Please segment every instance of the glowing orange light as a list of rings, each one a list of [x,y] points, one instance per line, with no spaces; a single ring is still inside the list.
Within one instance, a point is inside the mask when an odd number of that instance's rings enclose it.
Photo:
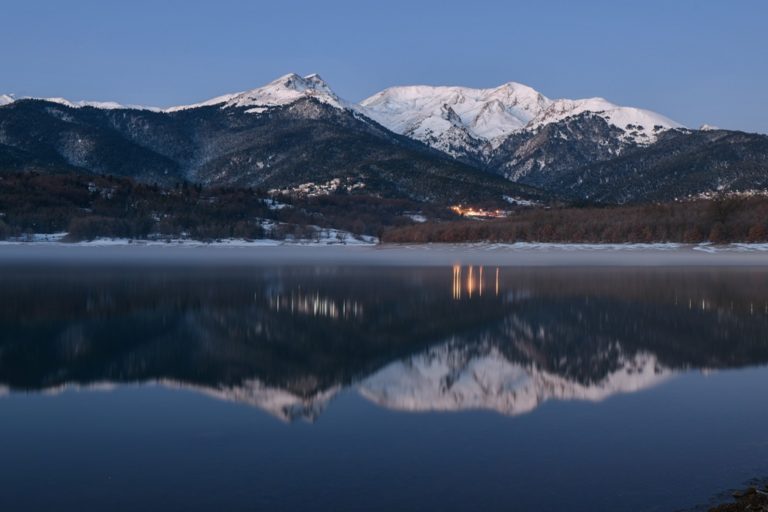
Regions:
[[[487,210],[481,208],[465,207],[461,205],[455,205],[450,207],[451,210],[461,216],[477,218],[500,218],[507,217],[510,212],[501,209]]]

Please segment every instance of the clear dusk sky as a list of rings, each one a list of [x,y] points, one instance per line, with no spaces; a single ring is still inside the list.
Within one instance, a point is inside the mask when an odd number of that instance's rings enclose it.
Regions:
[[[14,93],[18,96],[61,96],[73,100],[111,100],[123,103],[162,106],[188,103],[227,93],[256,87],[288,72],[319,73],[344,98],[355,102],[392,85],[427,84],[490,87],[509,81],[524,82],[552,98],[602,96],[614,102],[658,111],[693,128],[705,122],[725,128],[768,132],[768,0],[653,0],[635,1],[613,0],[442,1],[424,0],[335,1],[155,0],[3,0],[0,6],[0,93]]]

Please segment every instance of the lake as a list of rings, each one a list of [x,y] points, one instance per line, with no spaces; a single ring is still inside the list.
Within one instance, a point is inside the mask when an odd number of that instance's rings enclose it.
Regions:
[[[757,267],[549,268],[457,263],[423,266],[244,263],[184,265],[5,264],[0,275],[0,511],[68,510],[387,511],[400,510],[673,511],[708,503],[716,494],[768,475],[768,271]]]

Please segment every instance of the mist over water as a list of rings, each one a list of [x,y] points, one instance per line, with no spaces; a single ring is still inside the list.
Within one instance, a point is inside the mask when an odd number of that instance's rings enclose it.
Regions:
[[[5,510],[63,509],[266,510],[674,510],[708,501],[712,494],[768,473],[768,369],[768,271],[752,269],[596,268],[565,269],[456,264],[430,267],[339,267],[331,265],[129,266],[3,267],[0,274],[0,507]]]

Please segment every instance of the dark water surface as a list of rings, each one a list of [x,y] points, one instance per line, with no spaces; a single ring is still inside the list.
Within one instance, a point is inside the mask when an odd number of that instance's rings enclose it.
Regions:
[[[336,267],[157,267],[83,268],[71,265],[64,268],[4,267],[0,277],[0,510],[219,510],[236,511],[265,510],[401,510],[672,511],[706,502],[716,493],[768,473],[768,270],[750,269],[570,269],[475,267],[394,268]]]

